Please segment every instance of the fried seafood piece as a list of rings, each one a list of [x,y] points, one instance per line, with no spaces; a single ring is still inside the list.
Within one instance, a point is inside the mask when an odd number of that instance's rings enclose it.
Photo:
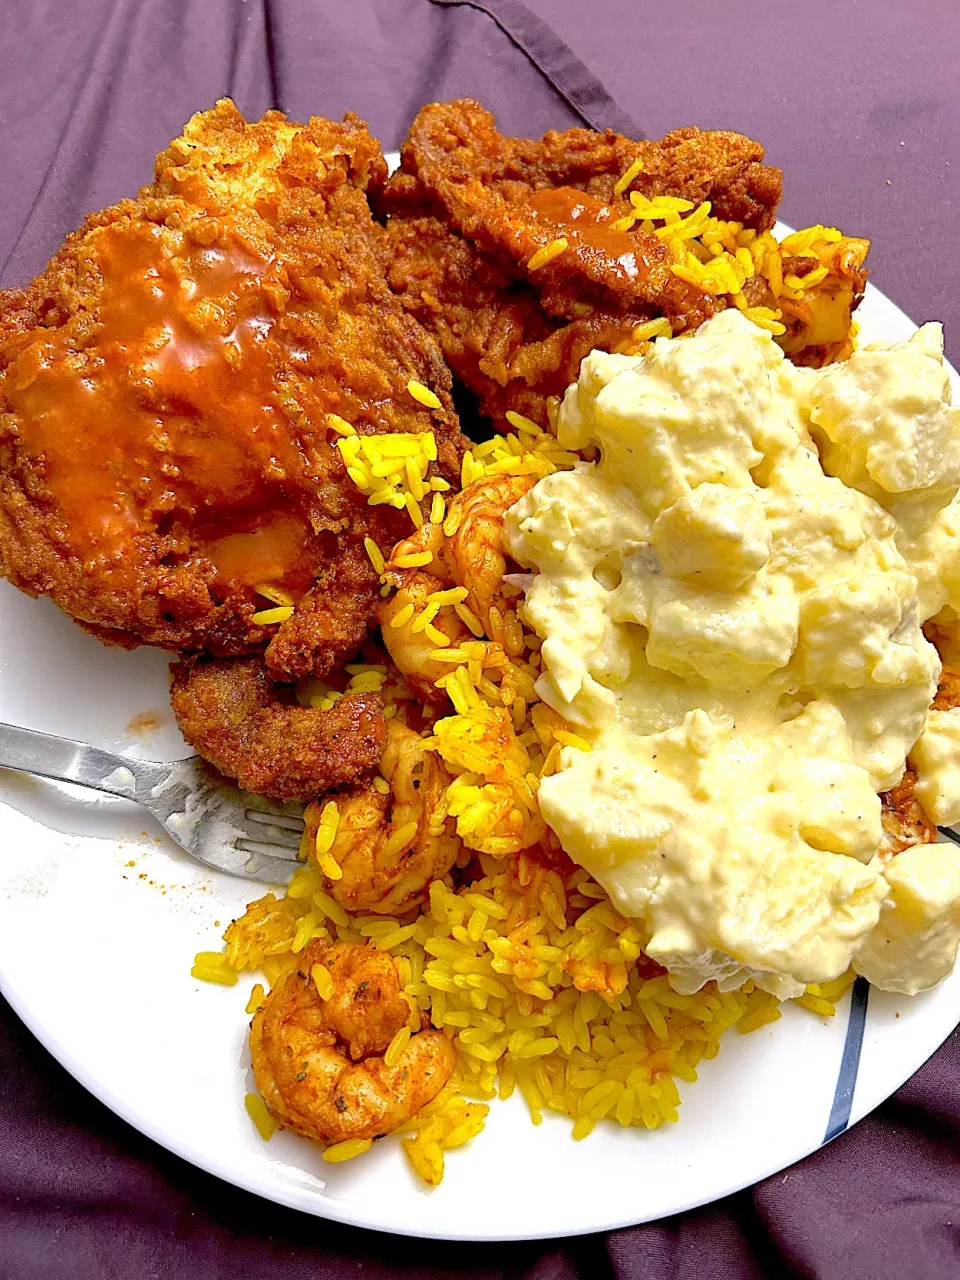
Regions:
[[[171,700],[183,736],[204,758],[246,790],[284,800],[309,799],[332,788],[348,783],[376,766],[387,739],[382,696],[376,693],[355,693],[340,698],[328,711],[299,706],[291,686],[274,682],[261,657],[213,658],[203,656],[174,664]]]
[[[274,1117],[301,1136],[327,1143],[380,1137],[402,1126],[435,1097],[450,1078],[457,1058],[454,1046],[441,1031],[430,1029],[425,1015],[421,1015],[421,1029],[412,1034],[392,1066],[383,1057],[395,1034],[410,1022],[411,1006],[403,995],[398,967],[390,955],[359,944],[311,941],[299,956],[297,966],[282,975],[252,1019],[250,1037],[252,1064],[258,1088]]]
[[[390,283],[409,311],[435,334],[456,377],[473,392],[482,411],[497,421],[510,409],[546,425],[548,401],[577,379],[581,360],[591,349],[635,353],[635,331],[657,317],[666,318],[673,333],[688,331],[735,299],[677,273],[692,242],[660,237],[633,203],[669,195],[697,206],[709,201],[711,216],[748,236],[769,237],[781,191],[781,171],[763,163],[763,147],[736,133],[678,129],[656,142],[635,142],[615,134],[576,129],[534,141],[500,136],[491,115],[472,101],[424,106],[402,148],[402,167],[382,188],[372,186],[375,207],[389,215]],[[845,240],[827,263],[822,256],[798,256],[795,269],[802,275],[827,267],[810,291],[773,292],[759,279],[741,301],[783,312],[783,347],[797,362],[822,365],[850,344],[851,313],[863,292],[866,242]],[[709,266],[710,255],[702,245],[697,250]]]
[[[336,795],[339,820],[330,854],[340,868],[340,879],[328,879],[325,890],[349,912],[402,913],[424,901],[429,883],[448,874],[460,850],[453,824],[441,806],[451,776],[436,753],[427,749],[423,738],[396,717],[387,721],[387,740],[380,764],[380,773],[389,785],[389,793],[381,793],[370,783]],[[316,816],[308,821],[308,830],[315,838]]]
[[[884,834],[883,853],[898,853],[915,844],[936,842],[938,828],[928,817],[916,797],[915,790],[918,774],[909,764],[896,788],[881,794],[881,816]],[[938,684],[938,689],[932,703],[932,710],[943,711],[960,707],[960,669],[943,666]]]
[[[371,507],[346,474],[330,415],[350,423],[358,434],[434,431],[439,455],[430,468],[456,483],[463,446],[450,396],[450,377],[436,342],[396,300],[384,279],[384,230],[372,219],[365,191],[386,172],[379,147],[356,117],[295,124],[276,111],[251,124],[227,100],[189,120],[182,135],[157,157],[155,181],[136,196],[90,216],[29,287],[0,293],[0,572],[29,594],[47,594],[100,639],[130,647],[142,642],[225,655],[264,650],[273,669],[292,676],[321,675],[360,644],[369,630],[379,582],[362,546],[365,535],[388,547],[409,528],[409,516],[388,506]],[[407,391],[412,380],[437,393],[441,408],[429,411]],[[263,585],[286,612],[261,618]]]
[[[881,852],[888,854],[896,854],[916,844],[936,842],[937,828],[926,815],[915,794],[917,772],[908,766],[900,782],[891,790],[881,794],[881,818],[883,833]]]

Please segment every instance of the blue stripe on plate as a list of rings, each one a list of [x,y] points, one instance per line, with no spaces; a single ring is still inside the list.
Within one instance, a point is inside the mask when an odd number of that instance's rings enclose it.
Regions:
[[[941,826],[937,829],[942,835],[946,837],[955,844],[960,844],[960,835],[949,827]]]
[[[861,1054],[869,994],[869,983],[858,975],[853,986],[846,1035],[834,1097],[823,1143],[829,1142],[848,1127]]]

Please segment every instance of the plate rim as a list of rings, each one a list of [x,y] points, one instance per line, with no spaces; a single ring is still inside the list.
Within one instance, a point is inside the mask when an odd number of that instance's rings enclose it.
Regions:
[[[11,992],[0,975],[0,992],[29,1031],[69,1075],[109,1110],[135,1130],[169,1152],[203,1172],[266,1201],[295,1211],[354,1228],[405,1239],[422,1239],[456,1243],[496,1244],[573,1238],[628,1229],[667,1220],[684,1213],[716,1203],[773,1177],[835,1142],[895,1094],[914,1075],[940,1050],[956,1026],[915,1065],[911,1065],[890,1091],[869,1103],[865,1110],[835,1135],[814,1143],[783,1164],[778,1160],[758,1175],[739,1180],[716,1195],[698,1196],[658,1216],[617,1218],[599,1224],[573,1227],[559,1234],[551,1231],[502,1232],[479,1235],[469,1232],[418,1229],[416,1233],[388,1225],[373,1225],[348,1210],[349,1201],[319,1196],[309,1203],[301,1203],[293,1189],[280,1181],[268,1184],[222,1164],[200,1147],[193,1147],[166,1133],[114,1095],[76,1059],[70,1050],[50,1035],[16,993]]]
[[[423,1225],[415,1231],[374,1223],[351,1208],[352,1200],[319,1195],[308,1198],[296,1187],[270,1175],[269,1165],[259,1177],[255,1169],[234,1168],[198,1144],[193,1144],[151,1120],[149,1114],[128,1103],[97,1077],[34,1011],[0,969],[0,991],[25,1027],[64,1070],[113,1114],[154,1143],[203,1172],[262,1199],[311,1216],[386,1235],[462,1243],[499,1243],[561,1239],[614,1231],[659,1221],[720,1201],[787,1169],[833,1141],[881,1105],[930,1060],[950,1035],[951,1030],[917,1062],[913,1058],[904,1073],[896,1072],[897,1084],[869,1102],[840,1133],[804,1146],[784,1162],[778,1156],[772,1164],[717,1191],[697,1195],[654,1217],[632,1215],[572,1226],[562,1232],[528,1229],[479,1234],[474,1230],[437,1230]],[[914,320],[876,287],[867,282],[866,296],[876,300],[916,329]],[[790,228],[778,222],[777,231],[788,235]],[[70,840],[65,833],[59,839]]]

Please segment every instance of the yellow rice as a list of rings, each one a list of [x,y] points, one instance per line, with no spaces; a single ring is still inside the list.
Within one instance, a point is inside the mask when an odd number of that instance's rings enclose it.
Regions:
[[[246,1093],[244,1101],[247,1112],[260,1135],[265,1140],[269,1140],[277,1128],[277,1124],[260,1095],[256,1093]]]
[[[436,682],[451,702],[448,715],[424,708],[426,745],[439,754],[453,778],[435,820],[452,819],[475,878],[456,887],[451,877],[431,883],[424,906],[404,916],[352,917],[328,892],[342,873],[335,857],[339,812],[335,801],[308,807],[303,859],[282,898],[268,892],[227,928],[224,952],[197,955],[193,975],[229,985],[241,970],[259,970],[274,984],[313,938],[368,943],[396,958],[412,1014],[385,1051],[388,1062],[398,1060],[423,1011],[457,1046],[457,1066],[450,1084],[404,1128],[404,1149],[416,1173],[433,1185],[443,1177],[444,1154],[481,1132],[490,1099],[520,1093],[536,1125],[548,1109],[570,1118],[573,1138],[582,1139],[601,1121],[648,1131],[678,1119],[679,1083],[696,1082],[700,1063],[716,1056],[725,1030],[755,1031],[781,1017],[778,1001],[749,982],[736,991],[720,992],[712,982],[694,995],[679,995],[663,972],[642,955],[639,924],[622,916],[587,872],[568,862],[540,817],[536,796],[539,778],[554,771],[561,746],[591,748],[536,696],[541,642],[523,628],[512,603],[489,608],[489,635],[461,586],[434,592],[412,625],[436,645],[429,657],[450,667]],[[426,476],[437,451],[431,432],[416,437],[342,437],[337,441],[351,474],[370,501],[413,502],[441,488]],[[544,476],[579,461],[536,423],[512,414],[515,432],[477,445],[463,459],[463,485],[501,474]],[[385,664],[348,665],[349,689],[381,688],[390,716],[405,689],[390,684]],[[810,989],[797,1003],[828,1017],[853,976]],[[432,623],[442,608],[453,608],[475,637],[454,646]],[[370,1149],[366,1139],[327,1146],[323,1159],[340,1163]],[[412,820],[392,832],[383,853],[397,854],[416,838],[418,823]],[[263,1138],[275,1122],[256,1095],[247,1095],[247,1109]],[[334,984],[324,965],[312,966],[319,998],[329,998]],[[666,226],[676,226],[685,201],[653,210]],[[461,510],[458,504],[442,517],[445,535],[456,533]],[[644,328],[644,341],[669,330],[656,320]],[[404,626],[415,614],[408,604],[393,622]],[[263,1001],[263,987],[257,984],[247,1012]],[[422,563],[415,553],[404,558],[411,569]],[[390,789],[382,777],[372,783],[383,794]],[[375,567],[381,551],[367,548]]]
[[[463,1102],[521,1094],[536,1125],[548,1109],[569,1117],[574,1138],[584,1138],[602,1118],[622,1126],[649,1129],[678,1120],[679,1084],[696,1082],[700,1063],[717,1055],[722,1034],[733,1026],[747,1034],[781,1017],[777,1000],[748,983],[738,991],[721,993],[711,983],[693,996],[675,993],[667,977],[642,958],[637,925],[621,916],[583,869],[554,869],[522,854],[513,861],[480,854],[481,877],[456,891],[440,881],[431,884],[427,905],[410,920],[379,916],[362,922],[340,909],[321,888],[323,880],[314,857],[295,875],[286,898],[261,898],[227,933],[227,960],[238,967],[263,967],[274,982],[312,937],[357,942],[370,941],[406,964],[405,993],[457,1044],[459,1066],[449,1089],[406,1128],[418,1136],[404,1148],[418,1172],[432,1180],[441,1170],[446,1137],[464,1123]],[[797,1002],[827,1017],[833,1012],[833,1002],[812,993]],[[328,993],[329,974],[316,964],[311,973],[322,997]],[[398,1058],[412,1028],[399,1031],[386,1052]],[[840,998],[853,975],[830,984],[833,999]],[[479,1133],[484,1117],[474,1110],[468,1127]]]
[[[256,625],[264,626],[282,623],[288,621],[293,615],[293,605],[286,605],[256,612],[251,617],[251,621]]]
[[[568,240],[564,237],[560,237],[537,250],[530,258],[527,263],[527,269],[532,272],[541,268],[564,252],[568,246]]]
[[[344,436],[351,436],[356,434],[355,428],[348,422],[338,415],[331,413],[327,415],[327,425],[339,435]]]
[[[353,1158],[368,1151],[372,1145],[373,1139],[350,1139],[327,1147],[322,1154],[324,1161],[331,1163],[337,1163]]]
[[[422,518],[418,504],[426,495],[449,490],[449,484],[439,476],[428,476],[430,465],[437,460],[437,447],[433,431],[414,434],[398,433],[382,435],[355,435],[343,436],[337,440],[337,446],[349,477],[366,496],[370,505],[390,505],[398,509],[407,509],[416,523]]]
[[[379,576],[384,570],[385,559],[382,552],[374,539],[365,536],[364,541],[364,546],[373,567]]]
[[[417,381],[411,379],[407,384],[407,389],[411,396],[422,405],[432,410],[438,410],[442,408],[441,400],[433,391]]]
[[[289,607],[294,605],[294,600],[285,590],[269,584],[260,584],[255,589],[257,593],[276,605]]]
[[[622,195],[634,180],[643,170],[643,163],[641,158],[637,157],[625,171],[617,181],[614,186],[614,194],[618,196]]]
[[[328,1000],[333,993],[334,987],[332,977],[328,969],[322,963],[317,963],[311,966],[311,977],[321,1000]]]

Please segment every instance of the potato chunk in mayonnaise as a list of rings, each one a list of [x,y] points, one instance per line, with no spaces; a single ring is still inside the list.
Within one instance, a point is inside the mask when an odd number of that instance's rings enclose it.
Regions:
[[[960,767],[955,724],[927,723],[941,662],[919,628],[934,611],[941,627],[960,614],[960,413],[951,407],[938,327],[926,325],[910,342],[867,348],[845,364],[814,371],[791,366],[769,335],[728,309],[687,339],[658,341],[642,358],[592,352],[562,405],[557,432],[566,448],[599,450],[599,460],[541,480],[508,514],[504,533],[512,556],[534,572],[523,611],[543,642],[539,695],[577,727],[592,749],[564,748],[558,773],[541,781],[540,807],[568,853],[598,878],[621,909],[642,922],[647,953],[668,968],[678,989],[691,992],[713,978],[725,989],[749,979],[782,997],[839,975],[861,956],[860,970],[880,985],[911,992],[936,983],[953,963],[960,931],[960,850],[940,845],[884,860],[878,792],[896,784],[916,740],[917,794],[935,815],[948,812],[944,792]]]

